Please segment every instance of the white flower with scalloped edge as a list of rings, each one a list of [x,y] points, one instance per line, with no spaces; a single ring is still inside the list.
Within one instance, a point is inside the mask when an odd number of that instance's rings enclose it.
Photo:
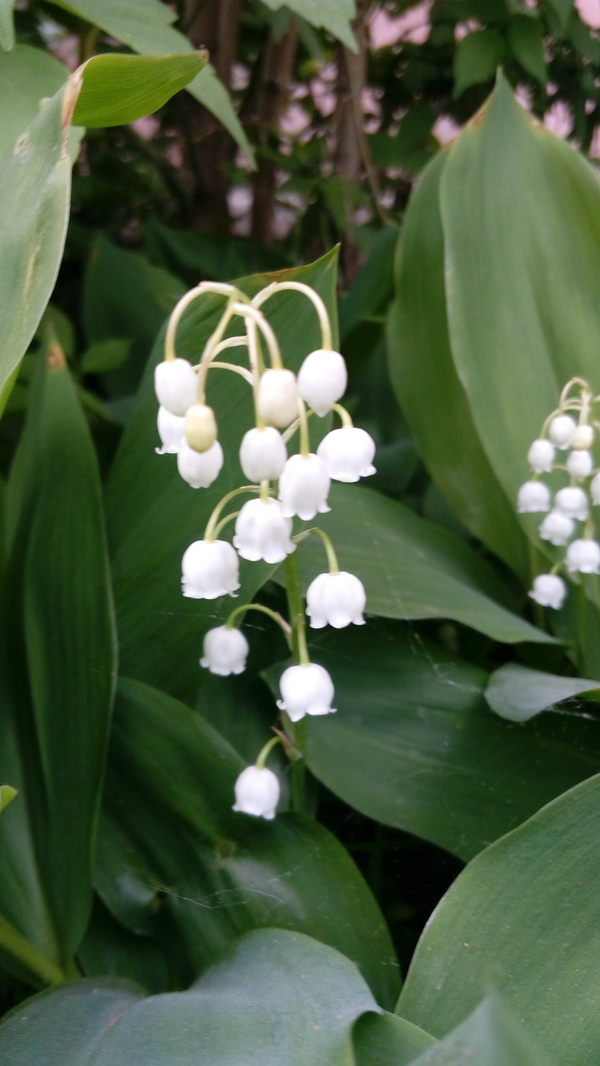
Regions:
[[[570,486],[561,489],[555,494],[554,508],[567,517],[582,521],[587,520],[589,513],[589,507],[587,494],[581,487],[575,486]]]
[[[292,722],[296,722],[306,715],[325,715],[337,711],[331,705],[334,695],[334,687],[329,672],[315,662],[288,667],[280,678],[281,699],[277,701],[278,709],[285,711]]]
[[[517,509],[519,513],[533,513],[547,511],[550,509],[550,491],[546,485],[542,482],[536,481],[530,481],[523,484],[518,491]]]
[[[248,641],[240,629],[224,625],[210,630],[205,635],[203,643],[203,656],[200,660],[200,665],[216,675],[225,676],[241,674],[245,670],[249,647]]]
[[[324,573],[316,577],[308,587],[306,595],[306,612],[310,620],[310,628],[322,628],[328,624],[337,629],[343,628],[351,624],[364,625],[363,613],[366,603],[366,595],[364,587],[359,578],[348,572],[342,571],[337,573]]]
[[[562,606],[567,593],[567,588],[565,583],[561,578],[556,575],[548,574],[543,574],[537,576],[534,580],[533,585],[533,589],[529,592],[529,596],[542,606],[560,609]]]
[[[189,446],[184,440],[180,446],[177,457],[177,463],[179,474],[192,488],[208,488],[217,478],[223,466],[224,456],[220,443],[216,441],[209,449],[203,452],[199,452]]]
[[[579,572],[586,574],[600,573],[600,544],[593,540],[589,539],[578,539],[570,544],[566,552],[565,561],[568,569],[570,573]]]
[[[192,543],[185,552],[182,561],[182,585],[183,595],[190,598],[213,599],[228,594],[233,596],[239,587],[239,558],[233,547],[227,542],[218,540],[214,541],[199,540]]]
[[[287,459],[286,447],[281,435],[276,428],[267,426],[254,428],[246,432],[242,440],[239,453],[240,464],[245,477],[250,481],[254,483],[264,480],[278,480],[283,470]]]
[[[345,360],[341,354],[333,350],[320,349],[312,352],[305,359],[298,373],[298,390],[301,397],[314,411],[321,418],[331,411],[332,407],[344,394],[347,384],[347,370]]]
[[[187,360],[180,358],[172,360],[166,360],[156,365],[154,375],[155,391],[160,405],[164,407],[172,414],[178,416],[185,416],[188,409],[196,403],[198,383],[197,375],[192,366]]]
[[[553,469],[554,455],[554,447],[551,442],[545,439],[537,439],[531,444],[528,454],[528,461],[531,467],[536,473],[549,472]]]
[[[553,510],[543,520],[538,530],[540,538],[548,541],[556,546],[562,546],[566,545],[572,536],[575,530],[575,523],[573,519],[568,517],[560,512]]]
[[[161,446],[154,449],[157,454],[176,454],[185,435],[185,418],[171,414],[165,407],[160,406],[158,411],[157,422],[158,431],[161,441]]]
[[[373,464],[376,448],[375,442],[366,431],[358,427],[342,427],[327,434],[317,448],[317,454],[324,462],[332,479],[347,483],[357,482],[361,477],[371,476],[377,472]]]
[[[279,481],[279,499],[283,514],[289,518],[297,515],[303,520],[313,519],[317,513],[325,513],[330,510],[327,501],[331,480],[324,462],[316,455],[311,453],[307,456],[296,454],[290,457],[287,461]]]
[[[281,562],[297,548],[290,538],[292,524],[291,520],[283,515],[281,507],[276,500],[269,498],[268,500],[254,499],[244,504],[236,520],[233,544],[242,558],[252,562],[262,560],[271,564]]]
[[[593,459],[590,451],[585,449],[578,449],[570,452],[566,462],[566,468],[571,477],[578,479],[583,479],[588,477],[591,473],[593,469]]]
[[[571,416],[567,415],[560,415],[553,418],[548,429],[548,434],[550,441],[560,449],[564,450],[569,447],[573,436],[577,428],[577,424]]]
[[[235,784],[235,794],[236,800],[232,810],[271,820],[275,817],[277,804],[280,797],[280,785],[277,777],[272,771],[265,767],[249,766],[239,776]]]

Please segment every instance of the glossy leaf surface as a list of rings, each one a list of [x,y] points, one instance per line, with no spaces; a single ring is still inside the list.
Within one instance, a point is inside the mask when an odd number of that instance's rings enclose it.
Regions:
[[[398,1006],[400,1014],[441,1037],[460,1022],[477,1004],[491,973],[511,1009],[555,1066],[588,1066],[596,1060],[600,1043],[600,1019],[597,1008],[598,996],[597,958],[600,947],[600,901],[594,889],[600,875],[597,829],[600,777],[596,776],[567,792],[475,859],[463,872],[440,903],[421,940]]]
[[[513,663],[509,663],[500,668],[491,675],[485,692],[485,697],[488,704],[496,713],[507,719],[519,722],[526,721],[554,704],[599,687],[598,681],[548,674]]]
[[[368,1012],[362,1015],[355,1024],[353,1031],[354,1059],[353,1066],[408,1066],[425,1050],[436,1043],[436,1039],[404,1019],[392,1014]]]
[[[116,55],[100,55],[89,60],[82,69],[83,83],[72,119],[77,124],[92,127],[103,127],[126,124],[157,110],[174,94],[188,85],[207,62],[201,52],[188,53],[159,57]]]
[[[356,6],[354,0],[328,0],[326,5],[317,0],[284,0],[262,0],[271,10],[277,10],[284,6],[295,12],[316,28],[324,28],[353,51],[357,51],[357,44],[351,28],[351,20],[356,16]]]
[[[552,1061],[536,1047],[534,1042],[499,998],[494,995],[489,997],[462,1023],[429,1051],[413,1060],[414,1066],[464,1066],[468,1063],[475,1063],[479,1066],[552,1066]]]

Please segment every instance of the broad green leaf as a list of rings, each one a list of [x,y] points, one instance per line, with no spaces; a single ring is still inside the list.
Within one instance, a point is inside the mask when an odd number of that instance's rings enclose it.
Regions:
[[[18,794],[17,790],[12,785],[4,784],[0,786],[0,814],[16,796]]]
[[[255,933],[243,938],[228,955],[188,992],[140,999],[134,986],[115,985],[108,981],[80,981],[61,991],[39,996],[13,1013],[0,1029],[0,1053],[11,1066],[29,1066],[36,1061],[53,1066],[130,1066],[131,1062],[165,1066],[196,1066],[200,1061],[216,1066],[327,1066],[352,1062],[351,1030],[354,1020],[365,1011],[378,1008],[352,963],[338,953],[304,935],[273,929]]]
[[[83,354],[81,360],[81,368],[83,373],[88,374],[92,373],[97,374],[109,372],[120,368],[128,359],[132,343],[132,339],[112,338],[91,345]]]
[[[187,86],[206,64],[206,55],[200,52],[155,57],[120,55],[102,55],[93,57],[82,67],[83,85],[76,104],[73,119],[75,123],[90,127],[102,127],[126,124],[157,110],[177,92]]]
[[[558,18],[560,26],[564,30],[566,29],[574,12],[574,0],[548,0],[548,3]]]
[[[176,16],[169,6],[159,0],[109,0],[52,0],[56,5],[80,16],[126,44],[134,51],[146,56],[162,56],[195,51],[187,38],[172,26]],[[232,105],[227,91],[217,77],[212,65],[208,63],[186,88],[201,103],[208,108],[225,127],[252,160],[253,153]]]
[[[354,0],[329,0],[326,4],[316,0],[263,0],[264,5],[275,11],[284,6],[299,15],[316,28],[324,28],[354,52],[359,50],[350,24],[356,13],[356,8]]]
[[[367,613],[404,620],[422,618],[435,619],[450,618],[504,642],[534,641],[545,643],[553,639],[508,610],[506,590],[491,568],[466,545],[450,534],[414,514],[411,510],[368,489],[353,485],[335,486],[330,494],[331,512],[319,517],[319,526],[329,534],[339,555],[341,568],[358,575],[364,583],[367,594]],[[298,562],[305,585],[324,569],[323,545],[314,537],[298,551]]]
[[[391,379],[424,461],[432,477],[465,526],[522,576],[527,574],[526,540],[517,520],[513,500],[502,489],[480,443],[468,401],[454,364],[447,323],[444,266],[444,240],[439,207],[439,186],[450,155],[447,150],[440,153],[425,171],[412,198],[405,218],[396,261],[397,298],[391,308],[388,325],[388,343]]]
[[[0,161],[10,156],[18,137],[35,118],[42,98],[51,97],[63,87],[69,75],[69,70],[51,54],[39,48],[18,44],[11,51],[0,53],[0,91],[4,100],[10,99],[10,105],[0,109]]]
[[[172,954],[176,943],[179,981],[184,983],[213,963],[237,934],[269,925],[298,930],[333,946],[355,961],[380,1002],[391,1007],[399,984],[394,954],[385,923],[367,887],[343,848],[324,828],[307,817],[282,813],[273,823],[233,812],[234,781],[245,765],[235,751],[199,715],[160,692],[134,681],[121,681],[116,707],[98,859],[97,886],[107,907],[132,932],[148,934]]]
[[[547,69],[544,51],[544,33],[541,21],[537,18],[517,15],[509,21],[507,28],[507,41],[511,53],[525,71],[544,86],[547,82]]]
[[[552,1066],[551,1060],[536,1047],[533,1040],[497,995],[491,995],[468,1018],[433,1048],[414,1060],[414,1066],[464,1066],[471,1062],[480,1066]]]
[[[556,408],[561,388],[574,374],[589,380],[595,393],[598,389],[598,341],[600,321],[597,281],[600,271],[600,189],[595,172],[573,148],[532,120],[517,103],[502,76],[483,113],[469,125],[450,152],[441,180],[441,212],[445,243],[445,259],[451,346],[456,367],[467,396],[478,437],[509,499],[515,500],[519,485],[528,478],[527,451],[549,413]],[[523,524],[533,538],[538,522]]]
[[[4,668],[9,670],[10,708],[13,752],[18,746],[23,803],[13,805],[1,819],[2,853],[10,855],[11,878],[0,879],[0,906],[14,922],[24,907],[41,907],[40,924],[50,915],[61,961],[68,965],[84,932],[90,908],[94,838],[103,774],[115,668],[115,644],[99,477],[91,439],[60,349],[51,339],[46,350],[46,367],[40,366],[33,386],[26,429],[11,474],[8,499],[12,546],[7,568],[3,625]],[[20,820],[25,806],[30,823],[27,834],[33,842],[35,859],[18,845],[10,846],[13,810]],[[38,898],[14,899],[14,893],[32,879],[31,860],[37,865]],[[29,932],[29,918],[22,932]]]
[[[596,1061],[600,1045],[599,984],[597,961],[600,948],[600,900],[594,888],[600,876],[600,855],[597,844],[598,809],[600,801],[599,775],[568,791],[476,858],[463,872],[440,903],[421,940],[397,1008],[403,1016],[440,1037],[457,1025],[475,1008],[491,976],[513,1012],[546,1053],[545,1061],[560,1066],[588,1066]]]
[[[531,669],[515,663],[510,663],[501,667],[491,675],[485,693],[486,702],[498,714],[504,718],[518,722],[524,722],[553,705],[577,695],[600,687],[600,682],[592,680],[554,675]]]
[[[468,34],[458,41],[454,56],[454,89],[453,94],[455,98],[460,97],[465,90],[471,86],[486,81],[494,75],[498,66],[502,62],[505,52],[505,45],[503,37],[497,29],[487,28]]]
[[[353,1030],[354,1061],[353,1066],[409,1066],[423,1051],[436,1043],[435,1038],[395,1014],[366,1012],[358,1018]]]
[[[237,375],[214,370],[208,379],[208,397],[219,418],[219,438],[227,460],[216,483],[208,489],[194,490],[178,476],[174,456],[154,454],[159,441],[156,429],[157,406],[152,379],[154,365],[163,358],[162,337],[153,352],[107,486],[107,511],[123,672],[178,695],[196,690],[199,674],[198,661],[203,633],[231,612],[232,600],[198,601],[184,598],[181,593],[181,557],[191,542],[202,537],[210,512],[225,493],[244,483],[237,458],[242,434],[254,423],[248,385]],[[266,305],[287,364],[296,370],[307,353],[320,345],[320,332],[312,303],[296,292],[283,292]],[[321,294],[335,323],[336,253],[332,253],[311,265],[273,275],[254,275],[235,284],[252,295],[274,279],[304,281]],[[177,354],[195,361],[218,322],[224,299],[204,297],[190,306],[177,331]],[[249,601],[274,570],[262,563],[242,563],[240,600]],[[245,349],[231,349],[230,359],[245,362]]]
[[[596,771],[600,750],[600,722],[585,715],[548,713],[524,725],[505,722],[487,709],[483,695],[487,679],[482,670],[461,662],[402,627],[380,622],[349,632],[319,634],[311,643],[311,658],[328,668],[335,686],[336,714],[308,721],[307,760],[312,773],[343,800],[371,818],[421,836],[466,859],[520,823],[554,797]],[[267,672],[274,691],[278,692],[279,666]]]
[[[15,37],[13,16],[14,0],[0,0],[0,47],[6,51],[13,49],[15,42]]]
[[[171,229],[157,220],[151,220],[142,227],[145,242],[149,249],[153,262],[161,263],[176,274],[190,279],[190,284],[194,284],[198,277],[207,277],[219,281],[228,281],[232,278],[255,272],[282,269],[290,265],[289,260],[279,249],[265,248],[247,238],[195,231]]]

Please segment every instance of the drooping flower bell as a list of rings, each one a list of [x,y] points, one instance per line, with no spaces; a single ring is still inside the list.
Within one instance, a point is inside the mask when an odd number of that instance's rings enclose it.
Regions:
[[[292,371],[285,369],[268,369],[261,375],[257,393],[257,412],[266,424],[276,427],[285,427],[291,424],[298,415],[298,407],[299,399],[296,378]]]
[[[532,444],[528,453],[528,462],[534,472],[538,473],[551,471],[553,467],[554,457],[554,447],[552,443],[545,439],[537,439]]]
[[[185,434],[185,418],[171,414],[165,407],[160,406],[158,411],[157,422],[157,426],[162,446],[155,449],[157,454],[176,454],[183,439]]]
[[[246,432],[241,443],[239,455],[241,468],[246,478],[255,484],[264,480],[270,481],[279,479],[285,465],[287,458],[286,446],[280,433],[273,427],[257,427]]]
[[[363,613],[366,603],[366,594],[362,582],[353,574],[342,571],[337,573],[324,573],[316,577],[308,587],[306,595],[307,606],[306,610],[312,628],[322,628],[328,624],[337,629],[343,628],[351,624],[364,625]]]
[[[588,498],[584,490],[577,486],[571,486],[560,489],[556,494],[554,505],[556,510],[566,516],[576,520],[585,521],[588,517],[589,511]]]
[[[571,573],[578,572],[586,574],[600,573],[600,544],[593,540],[589,539],[578,539],[570,544],[567,550],[565,559],[567,568]]]
[[[556,546],[563,546],[567,544],[574,532],[575,528],[575,521],[558,511],[552,510],[544,519],[539,528],[539,532],[540,538],[548,541]]]
[[[562,606],[567,593],[567,588],[565,583],[561,578],[556,575],[548,574],[541,574],[534,579],[532,592],[530,591],[529,596],[542,606],[550,607],[554,609],[560,609]]]
[[[172,414],[180,417],[185,415],[189,407],[195,404],[198,385],[198,379],[192,366],[186,359],[176,358],[156,364],[154,377],[156,395],[160,405],[164,407]]]
[[[570,452],[566,462],[566,468],[571,477],[579,479],[587,478],[591,474],[593,467],[593,459],[589,450],[583,449],[577,449]]]
[[[303,400],[321,417],[330,412],[333,406],[344,394],[347,384],[347,372],[345,360],[340,353],[332,350],[320,349],[309,354],[305,359],[298,374],[298,391]]]
[[[325,513],[330,510],[327,501],[331,480],[324,462],[315,454],[304,455],[297,453],[288,459],[279,481],[279,496],[282,512],[288,518],[297,516],[304,520],[312,519],[318,513]]]
[[[224,456],[220,443],[216,441],[207,451],[199,452],[189,446],[185,440],[179,446],[177,461],[178,470],[182,478],[193,488],[207,488],[216,480],[223,466]]]
[[[374,440],[367,432],[358,427],[347,426],[332,431],[324,437],[317,449],[317,454],[324,462],[332,479],[346,483],[357,482],[360,478],[375,474],[376,470],[373,464],[376,448]]]
[[[200,540],[192,543],[185,552],[182,561],[182,590],[185,597],[203,599],[214,599],[226,594],[234,595],[239,587],[239,557],[229,542],[217,540],[213,541]]]
[[[235,784],[235,796],[236,800],[232,810],[271,820],[275,817],[277,804],[280,797],[280,786],[277,776],[266,767],[248,766],[239,776]]]
[[[249,651],[248,641],[240,629],[224,625],[210,630],[205,635],[203,645],[203,656],[200,660],[200,665],[216,675],[223,676],[242,673],[245,669],[247,656]]]
[[[569,447],[573,436],[577,428],[575,420],[570,415],[557,415],[550,423],[548,433],[551,442],[556,445],[559,449],[563,450]]]
[[[334,695],[334,687],[329,672],[315,662],[287,667],[280,679],[281,699],[277,701],[278,708],[286,712],[293,723],[307,715],[325,715],[337,711],[331,705]]]
[[[518,493],[517,507],[518,513],[533,513],[547,511],[550,509],[550,491],[544,483],[539,481],[529,481],[521,486]]]
[[[281,562],[297,548],[290,538],[292,524],[291,520],[283,515],[282,510],[277,501],[270,498],[265,501],[258,499],[251,500],[244,504],[236,520],[233,544],[242,558],[251,561],[263,560],[271,564]]]

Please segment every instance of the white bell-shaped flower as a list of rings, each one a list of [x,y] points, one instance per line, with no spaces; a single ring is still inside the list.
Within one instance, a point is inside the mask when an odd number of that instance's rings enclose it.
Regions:
[[[586,478],[591,474],[593,467],[593,459],[589,450],[582,449],[578,449],[570,452],[566,462],[566,468],[572,478]]]
[[[224,458],[221,446],[217,440],[206,452],[199,452],[189,446],[185,440],[180,445],[177,458],[177,465],[181,477],[193,488],[207,488],[216,480],[223,466]]]
[[[324,462],[332,479],[345,483],[356,482],[361,478],[375,474],[376,470],[373,464],[376,448],[375,442],[366,431],[358,427],[342,427],[327,434],[317,448],[317,454]]]
[[[556,494],[554,505],[556,510],[563,514],[576,520],[585,521],[588,517],[589,511],[588,498],[584,490],[577,486],[571,486],[560,489]]]
[[[325,513],[330,510],[327,501],[331,480],[325,464],[320,457],[312,453],[307,456],[296,454],[288,459],[279,481],[279,496],[282,512],[286,517],[290,518],[296,515],[304,520],[312,519],[318,513]]]
[[[157,422],[157,426],[162,446],[155,449],[158,454],[173,454],[177,453],[185,433],[185,418],[171,414],[165,407],[160,406],[158,411]]]
[[[245,477],[254,484],[263,480],[278,480],[286,463],[287,457],[286,446],[280,433],[273,427],[254,428],[245,433],[241,443],[239,455],[241,467]]]
[[[577,426],[570,440],[570,444],[571,448],[589,450],[594,442],[595,434],[593,427],[587,424],[583,424]]]
[[[249,646],[248,641],[240,629],[224,625],[210,630],[205,635],[203,643],[203,656],[200,660],[200,665],[216,675],[223,676],[242,673],[245,669]]]
[[[185,416],[188,408],[196,403],[198,383],[196,374],[192,366],[187,360],[180,358],[163,361],[156,366],[154,375],[156,395],[160,404],[172,414],[178,416]]]
[[[544,519],[539,528],[539,534],[541,538],[548,541],[556,546],[563,546],[567,544],[574,532],[575,528],[575,521],[558,511],[552,510]]]
[[[184,554],[182,561],[182,588],[184,597],[213,599],[226,594],[234,595],[239,586],[239,559],[233,547],[227,542],[218,540],[214,541],[199,540],[191,544]]]
[[[589,574],[600,572],[600,544],[593,540],[589,539],[578,539],[570,544],[567,550],[565,558],[567,569],[571,572],[579,572]]]
[[[528,453],[528,461],[534,472],[538,473],[551,471],[553,467],[554,455],[554,446],[550,441],[543,439],[538,439],[533,442]]]
[[[596,505],[600,504],[600,471],[592,479],[590,486],[590,492],[593,504]]]
[[[537,576],[534,580],[533,585],[533,589],[529,592],[529,596],[542,606],[560,609],[562,606],[567,593],[567,587],[564,581],[556,575],[548,574],[543,574]]]
[[[573,436],[577,428],[575,420],[570,415],[559,415],[551,420],[548,430],[548,435],[551,442],[556,445],[559,449],[563,450],[569,447]]]
[[[299,406],[299,397],[295,375],[289,369],[267,369],[261,376],[257,393],[257,412],[267,425],[278,427],[284,427],[290,425],[298,416]]]
[[[517,507],[518,513],[531,513],[547,511],[550,509],[550,492],[547,486],[543,482],[535,481],[529,481],[521,486],[518,493]]]
[[[280,785],[277,777],[272,771],[265,767],[249,766],[239,776],[235,784],[235,794],[236,800],[232,810],[271,820],[275,817],[277,804],[280,797]]]
[[[273,499],[266,500],[254,499],[244,504],[236,520],[233,544],[242,558],[251,561],[263,560],[272,564],[282,561],[297,548],[290,539],[292,524],[291,520],[283,515],[280,505]]]
[[[324,573],[316,577],[308,587],[306,595],[307,606],[306,610],[312,628],[322,628],[328,624],[337,629],[343,628],[351,624],[364,625],[363,613],[366,603],[366,594],[362,582],[353,574],[343,571],[336,573]]]
[[[334,695],[334,687],[329,673],[321,665],[314,663],[290,666],[283,673],[280,680],[281,699],[277,701],[278,708],[286,712],[294,723],[307,715],[323,715],[337,711],[331,705]]]
[[[347,385],[347,372],[345,360],[341,354],[332,350],[321,349],[312,352],[305,359],[298,374],[298,390],[303,400],[321,417],[328,413],[336,402],[343,396]]]

